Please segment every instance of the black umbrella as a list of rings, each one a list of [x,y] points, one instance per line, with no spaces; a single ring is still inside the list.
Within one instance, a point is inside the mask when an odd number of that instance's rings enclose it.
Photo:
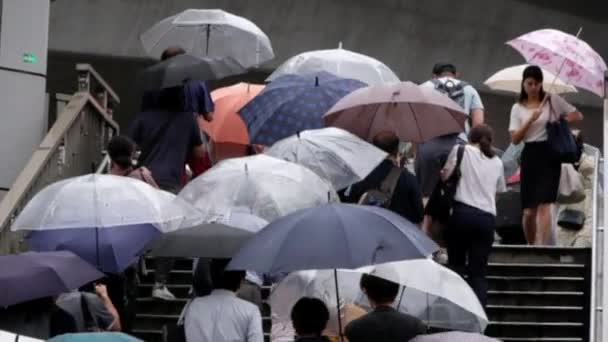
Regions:
[[[230,57],[220,58],[198,58],[187,54],[183,54],[168,59],[152,66],[146,69],[141,73],[140,78],[141,85],[144,90],[155,90],[179,86],[190,80],[198,80],[202,81],[219,79],[230,76],[244,73],[247,70],[241,66],[237,61]]]

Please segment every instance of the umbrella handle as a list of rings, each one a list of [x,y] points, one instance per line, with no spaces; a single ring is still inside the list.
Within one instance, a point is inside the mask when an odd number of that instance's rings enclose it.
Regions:
[[[340,299],[338,283],[338,276],[337,269],[334,269],[334,278],[335,282],[336,298],[337,309],[338,327],[338,331],[339,341],[344,342],[344,337],[342,331],[342,321],[340,309]]]

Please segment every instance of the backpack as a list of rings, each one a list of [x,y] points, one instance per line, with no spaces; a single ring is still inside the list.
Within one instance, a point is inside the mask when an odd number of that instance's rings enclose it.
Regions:
[[[362,194],[358,202],[358,204],[375,206],[382,207],[387,209],[391,206],[392,198],[401,174],[401,169],[394,165],[380,185],[378,189],[372,189]]]
[[[464,88],[469,84],[462,81],[456,82],[453,80],[448,78],[444,83],[438,79],[433,79],[431,80],[436,90],[447,95],[449,97],[463,108],[465,104],[465,95]]]

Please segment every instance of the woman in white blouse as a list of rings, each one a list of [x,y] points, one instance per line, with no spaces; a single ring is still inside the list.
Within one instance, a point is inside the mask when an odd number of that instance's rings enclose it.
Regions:
[[[457,145],[452,149],[441,175],[444,181],[448,179],[454,171],[457,163],[459,149],[463,149],[459,171],[461,175],[457,186],[452,213],[445,232],[448,254],[449,266],[461,275],[467,274],[469,283],[484,307],[487,301],[487,292],[488,286],[486,278],[488,259],[494,240],[496,209],[496,193],[506,190],[502,160],[496,156],[492,147],[493,137],[493,131],[489,126],[481,124],[472,128],[469,134],[469,144],[464,146]]]
[[[561,162],[555,158],[547,141],[546,124],[564,115],[569,122],[582,120],[583,115],[561,97],[545,93],[543,86],[543,72],[538,66],[528,66],[523,73],[522,88],[518,102],[513,105],[510,118],[509,130],[514,144],[525,143],[521,158],[521,199],[523,211],[523,227],[528,244],[543,245],[549,244],[552,239],[552,229],[551,206],[556,200],[561,172]]]

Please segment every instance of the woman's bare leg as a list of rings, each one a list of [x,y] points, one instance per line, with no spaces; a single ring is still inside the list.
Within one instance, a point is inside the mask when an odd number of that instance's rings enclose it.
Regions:
[[[529,245],[534,245],[536,241],[537,231],[537,208],[527,208],[523,210],[523,215],[522,222],[524,233],[526,240]]]
[[[538,245],[548,245],[551,241],[552,236],[553,232],[552,227],[552,219],[551,204],[540,204],[537,209],[537,220],[536,243]]]

